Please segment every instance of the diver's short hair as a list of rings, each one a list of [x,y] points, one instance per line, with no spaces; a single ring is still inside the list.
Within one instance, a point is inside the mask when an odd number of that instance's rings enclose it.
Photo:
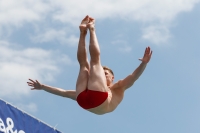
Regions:
[[[102,66],[104,70],[108,70],[114,77],[114,74],[112,70],[108,67],[106,66]]]

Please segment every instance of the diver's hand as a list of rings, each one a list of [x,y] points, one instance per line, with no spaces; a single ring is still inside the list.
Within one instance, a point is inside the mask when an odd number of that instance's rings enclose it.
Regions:
[[[144,63],[148,63],[149,62],[151,58],[152,52],[150,48],[151,47],[147,47],[145,50],[145,52],[143,58],[138,59]]]
[[[27,82],[28,85],[34,88],[31,88],[31,90],[42,90],[42,84],[36,80],[35,81],[31,79],[29,79],[29,82]]]

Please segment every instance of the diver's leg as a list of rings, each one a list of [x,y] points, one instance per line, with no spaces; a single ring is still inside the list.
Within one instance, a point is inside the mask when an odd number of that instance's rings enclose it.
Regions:
[[[105,74],[103,69],[101,65],[100,58],[100,50],[96,35],[95,30],[94,24],[95,20],[92,18],[90,18],[89,24],[87,26],[89,30],[90,34],[90,42],[89,49],[91,58],[90,65],[90,74],[88,84],[88,89],[91,90],[106,92],[108,87],[107,87]]]
[[[87,57],[87,53],[85,43],[85,38],[87,33],[87,29],[86,24],[88,23],[88,19],[89,19],[87,15],[82,21],[80,27],[79,25],[80,31],[80,37],[78,46],[77,57],[78,61],[80,65],[80,69],[76,85],[76,94],[78,95],[87,88],[88,81],[89,75],[89,65]]]

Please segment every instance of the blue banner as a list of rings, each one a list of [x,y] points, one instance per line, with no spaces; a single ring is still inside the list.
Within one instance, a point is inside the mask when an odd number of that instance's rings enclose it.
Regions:
[[[61,132],[53,128],[42,122],[38,120],[18,109],[0,99],[0,133],[61,133]]]

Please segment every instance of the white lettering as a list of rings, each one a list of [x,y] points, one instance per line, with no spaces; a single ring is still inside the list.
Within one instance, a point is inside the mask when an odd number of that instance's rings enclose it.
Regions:
[[[17,130],[13,131],[14,124],[12,119],[11,118],[7,118],[6,122],[7,124],[7,129],[6,127],[7,133],[18,133],[17,132]],[[10,131],[11,132],[9,132],[9,131]]]
[[[4,133],[6,133],[6,130],[5,125],[1,118],[0,119],[0,131]]]
[[[17,133],[25,133],[25,132],[21,130]]]
[[[2,119],[0,117],[0,132],[6,133],[26,133],[22,130],[21,130],[18,132],[16,131],[18,130],[13,131],[14,125],[14,123],[12,119],[11,118],[7,118],[6,120],[7,128],[5,125]]]

